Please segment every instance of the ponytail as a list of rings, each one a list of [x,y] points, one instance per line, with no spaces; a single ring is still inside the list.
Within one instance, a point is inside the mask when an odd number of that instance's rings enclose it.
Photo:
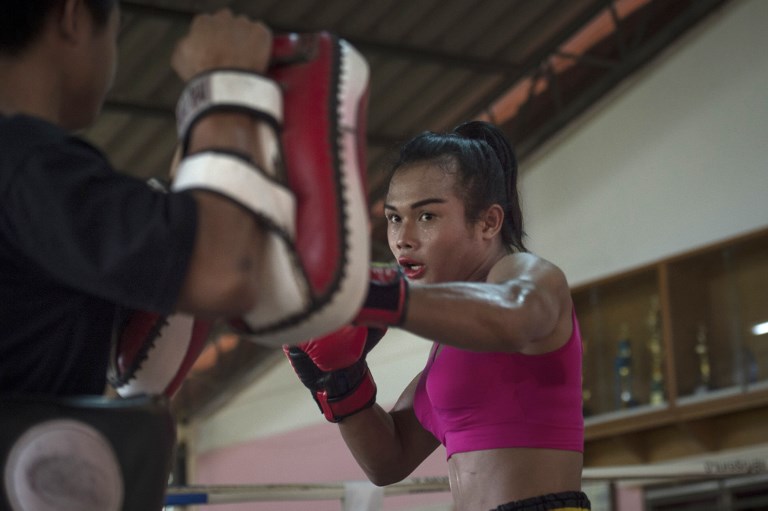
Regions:
[[[513,149],[506,137],[497,127],[489,123],[480,121],[470,121],[461,124],[453,129],[454,133],[468,139],[480,141],[488,145],[491,151],[497,159],[503,173],[504,190],[506,194],[505,201],[500,204],[504,208],[506,229],[502,231],[505,242],[523,252],[527,251],[523,242],[524,234],[522,213],[517,185],[518,169],[517,160]]]

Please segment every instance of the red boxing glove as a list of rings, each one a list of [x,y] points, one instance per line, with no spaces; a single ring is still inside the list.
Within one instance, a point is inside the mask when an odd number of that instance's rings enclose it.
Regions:
[[[327,420],[331,422],[338,422],[345,418],[373,405],[376,397],[376,387],[365,360],[367,354],[383,336],[386,330],[371,329],[361,326],[347,326],[337,331],[322,337],[308,341],[297,346],[284,346],[283,348],[294,370],[302,382],[311,392],[314,399]]]
[[[353,323],[361,325],[380,327],[399,326],[404,323],[408,296],[408,283],[399,265],[372,265],[370,272],[370,280],[368,292],[362,307]]]

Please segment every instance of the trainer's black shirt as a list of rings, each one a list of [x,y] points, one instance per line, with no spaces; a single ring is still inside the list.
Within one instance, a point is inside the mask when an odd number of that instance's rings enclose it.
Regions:
[[[101,394],[105,387],[111,335],[117,306],[166,313],[173,311],[191,255],[197,219],[195,201],[186,193],[163,194],[152,190],[143,181],[115,172],[103,154],[86,141],[44,121],[27,116],[0,117],[0,393]]]

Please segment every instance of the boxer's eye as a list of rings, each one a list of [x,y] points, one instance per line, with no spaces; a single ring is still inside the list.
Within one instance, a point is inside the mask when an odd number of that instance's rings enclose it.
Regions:
[[[431,213],[425,213],[427,212],[420,214],[420,220],[425,221],[429,221],[435,218],[435,217],[436,216]]]

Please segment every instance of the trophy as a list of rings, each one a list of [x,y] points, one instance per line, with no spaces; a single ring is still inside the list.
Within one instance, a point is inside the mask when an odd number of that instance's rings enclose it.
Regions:
[[[649,401],[651,405],[656,405],[663,404],[664,400],[663,350],[661,340],[661,326],[659,302],[658,296],[654,295],[651,299],[651,306],[647,321],[650,331],[650,336],[648,346],[651,358],[651,375]]]
[[[697,328],[696,343],[694,349],[698,357],[699,365],[698,383],[695,389],[695,394],[707,393],[711,388],[711,370],[709,358],[709,350],[707,336],[707,329],[705,323],[699,323]]]
[[[735,362],[734,367],[733,382],[740,385],[747,385],[757,382],[759,378],[759,369],[756,357],[751,349],[747,346],[740,346],[735,351]]]
[[[618,405],[621,408],[628,408],[636,405],[637,403],[634,397],[632,387],[632,353],[629,335],[628,326],[623,323],[620,339],[618,342],[618,350],[615,362],[615,370]]]

